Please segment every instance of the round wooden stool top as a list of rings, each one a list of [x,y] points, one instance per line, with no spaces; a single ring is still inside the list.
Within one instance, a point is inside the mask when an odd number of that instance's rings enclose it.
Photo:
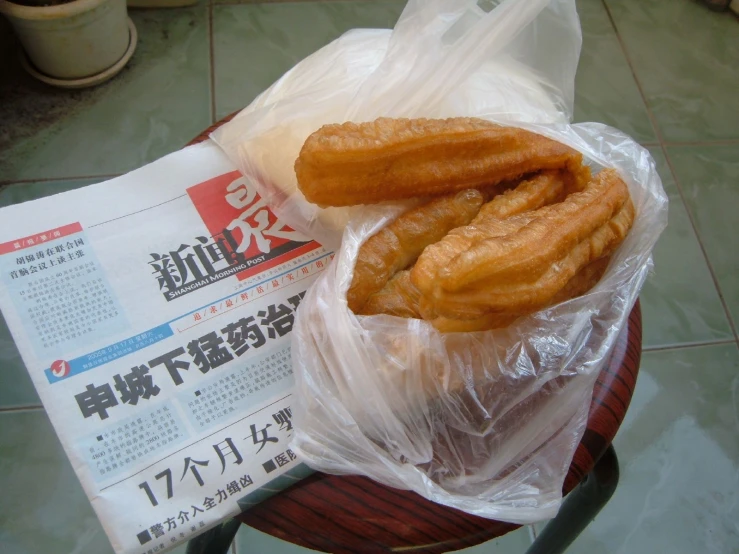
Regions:
[[[241,521],[265,533],[307,548],[330,553],[389,552],[436,554],[471,547],[514,530],[520,526],[475,516],[431,502],[412,492],[389,488],[364,477],[352,476],[338,476],[316,473],[240,515]],[[624,418],[632,397],[640,364],[642,341],[642,326],[640,306],[638,300],[619,336],[608,362],[601,372],[594,387],[587,427],[575,453],[563,486],[563,493],[567,494],[588,474],[611,443]],[[213,130],[232,118],[233,113],[202,133],[189,144],[205,141]]]

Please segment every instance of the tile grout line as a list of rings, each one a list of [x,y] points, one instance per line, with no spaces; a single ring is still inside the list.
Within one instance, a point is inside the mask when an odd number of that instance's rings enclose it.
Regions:
[[[10,413],[30,411],[35,411],[44,410],[43,405],[37,405],[18,406],[12,407],[0,407],[0,414],[5,413]]]
[[[674,142],[664,142],[664,145],[670,147],[679,146],[710,146],[733,145],[739,145],[739,139],[720,139],[718,140],[696,141]]]
[[[692,348],[697,348],[733,344],[737,343],[736,339],[720,339],[711,341],[707,341],[683,343],[679,343],[661,346],[643,347],[641,352],[658,352],[672,350]]]
[[[626,60],[648,115],[651,124],[655,132],[656,137],[658,140],[657,145],[664,148],[664,140],[662,136],[661,131],[653,114],[640,81],[637,75],[630,56],[616,24],[606,0],[600,0],[605,10],[617,38],[621,50]],[[656,145],[653,142],[649,144]]]
[[[606,0],[601,0],[618,40],[620,46],[631,71],[632,75],[660,144],[660,148],[665,158],[676,185],[681,200],[686,210],[688,217],[712,279],[735,341],[739,346],[739,334],[732,318],[712,264],[709,258],[701,236],[698,231],[694,216],[686,201],[684,192],[667,150],[662,132],[647,100],[642,84],[638,77],[630,56],[616,24]]]
[[[690,141],[682,142],[666,142],[662,143],[653,141],[641,142],[639,144],[646,147],[659,146],[675,147],[690,146],[726,146],[739,145],[739,139],[727,139],[725,140]]]
[[[53,182],[77,180],[94,179],[109,179],[121,176],[124,173],[116,173],[112,174],[89,175],[79,176],[57,177],[34,178],[0,181],[0,189],[4,187],[8,187],[15,184],[38,183]]]
[[[216,95],[215,72],[214,38],[213,12],[214,6],[214,0],[208,0],[208,27],[209,49],[209,70],[210,92],[210,113],[211,125],[216,122]]]
[[[676,184],[676,187],[688,215],[689,220],[696,236],[699,245],[704,257],[722,305],[735,341],[739,343],[739,335],[727,303],[717,278],[716,273],[707,253],[703,240],[698,230],[693,213],[685,200],[685,195],[679,178],[675,170],[671,159],[668,153],[667,148],[663,146],[662,149],[671,172]]]

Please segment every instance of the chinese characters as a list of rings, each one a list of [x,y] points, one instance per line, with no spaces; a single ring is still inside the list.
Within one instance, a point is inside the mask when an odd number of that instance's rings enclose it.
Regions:
[[[122,403],[134,406],[159,394],[160,389],[155,383],[153,371],[157,367],[165,370],[176,387],[184,383],[183,374],[194,369],[205,374],[243,355],[248,351],[259,349],[269,342],[285,336],[291,331],[294,323],[294,314],[305,292],[289,297],[286,304],[271,305],[257,312],[257,317],[249,316],[224,325],[219,332],[211,331],[196,339],[189,341],[186,346],[181,346],[153,358],[146,363],[133,366],[128,373],[114,375],[113,383],[88,384],[83,391],[74,396],[82,415],[86,418],[96,415],[102,420],[109,418],[108,410]]]

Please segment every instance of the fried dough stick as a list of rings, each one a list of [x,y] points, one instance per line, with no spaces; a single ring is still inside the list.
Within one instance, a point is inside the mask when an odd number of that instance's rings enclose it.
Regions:
[[[485,239],[509,234],[519,229],[533,219],[532,211],[544,206],[563,200],[569,188],[582,188],[584,184],[572,185],[562,171],[546,171],[521,182],[515,187],[495,197],[489,202],[483,205],[479,213],[469,225],[453,229],[441,240],[427,247],[413,269],[412,279],[417,287],[426,294],[431,294],[439,270],[454,259],[459,253],[467,250],[475,243]],[[589,171],[586,167],[584,172],[589,177]],[[521,213],[520,217],[512,218]]]
[[[469,223],[477,214],[483,202],[483,194],[476,190],[466,190],[455,194],[436,199],[403,213],[387,226],[371,237],[361,246],[357,258],[353,280],[347,293],[348,307],[356,313],[361,313],[369,297],[383,288],[397,272],[406,268],[413,264],[426,246],[438,241],[452,229]]]
[[[583,186],[579,184],[574,185],[568,180],[569,176],[557,171],[547,171],[535,176],[496,196],[489,202],[483,205],[479,213],[472,221],[471,225],[453,229],[450,233],[473,229],[474,223],[481,220],[492,221],[492,216],[505,217],[562,200],[570,188]],[[398,273],[379,291],[371,295],[359,313],[363,315],[386,314],[404,317],[420,318],[422,314],[419,310],[420,292],[410,281],[410,271],[404,270]],[[511,224],[508,220],[498,222],[498,228],[494,230],[488,226],[474,227],[474,231],[482,234],[479,238],[487,238],[496,234],[511,232],[530,220],[531,217]],[[483,324],[490,329],[490,317],[486,317],[485,322],[471,323],[472,328]],[[483,195],[490,199],[492,192],[483,190]],[[426,248],[436,248],[435,243]],[[459,326],[462,322],[454,322]]]
[[[565,254],[609,221],[630,199],[627,187],[615,170],[607,169],[602,171],[589,183],[584,191],[570,195],[564,201],[543,209],[533,221],[514,234],[480,241],[439,269],[437,285],[447,291],[459,291],[483,280],[488,285],[495,283],[508,283],[512,280],[528,281],[543,274],[552,264],[564,258]],[[630,211],[633,217],[633,204]]]
[[[453,319],[440,316],[433,319],[432,323],[440,332],[468,332],[483,331],[506,327],[525,314],[506,313],[500,314],[491,313],[471,319]],[[585,294],[596,285],[603,275],[611,257],[603,257],[587,265],[569,281],[561,291],[550,300],[549,307]]]
[[[437,276],[430,290],[419,287],[412,272],[411,279],[418,287],[422,295],[420,310],[425,317],[430,313],[454,319],[473,319],[491,313],[530,313],[549,305],[571,279],[590,263],[611,254],[623,240],[633,223],[635,212],[625,185],[614,172],[605,171],[598,175],[583,193],[573,194],[563,202],[532,212],[536,217],[512,233],[481,240],[449,262],[438,266]],[[454,276],[453,288],[448,286],[448,275]],[[454,273],[448,272],[453,267]]]
[[[573,182],[588,181],[582,177],[582,155],[565,145],[538,134],[518,128],[500,126],[477,118],[423,119],[398,119],[380,118],[372,122],[325,125],[307,138],[295,163],[298,185],[307,200],[321,206],[345,206],[444,194],[520,178],[535,171],[557,169],[571,174]]]
[[[409,270],[402,270],[395,274],[381,290],[371,295],[361,311],[360,315],[367,315],[386,314],[400,317],[420,319],[419,307],[420,293],[411,282]]]

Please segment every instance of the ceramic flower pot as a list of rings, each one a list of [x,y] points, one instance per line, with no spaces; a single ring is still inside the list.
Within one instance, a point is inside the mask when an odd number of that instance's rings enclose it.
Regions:
[[[53,5],[29,5],[36,2],[49,2],[49,0],[0,0],[0,12],[9,19],[23,47],[23,66],[37,78],[58,86],[87,86],[98,83],[111,77],[121,69],[132,55],[136,39],[135,28],[128,18],[126,0],[74,0]]]

